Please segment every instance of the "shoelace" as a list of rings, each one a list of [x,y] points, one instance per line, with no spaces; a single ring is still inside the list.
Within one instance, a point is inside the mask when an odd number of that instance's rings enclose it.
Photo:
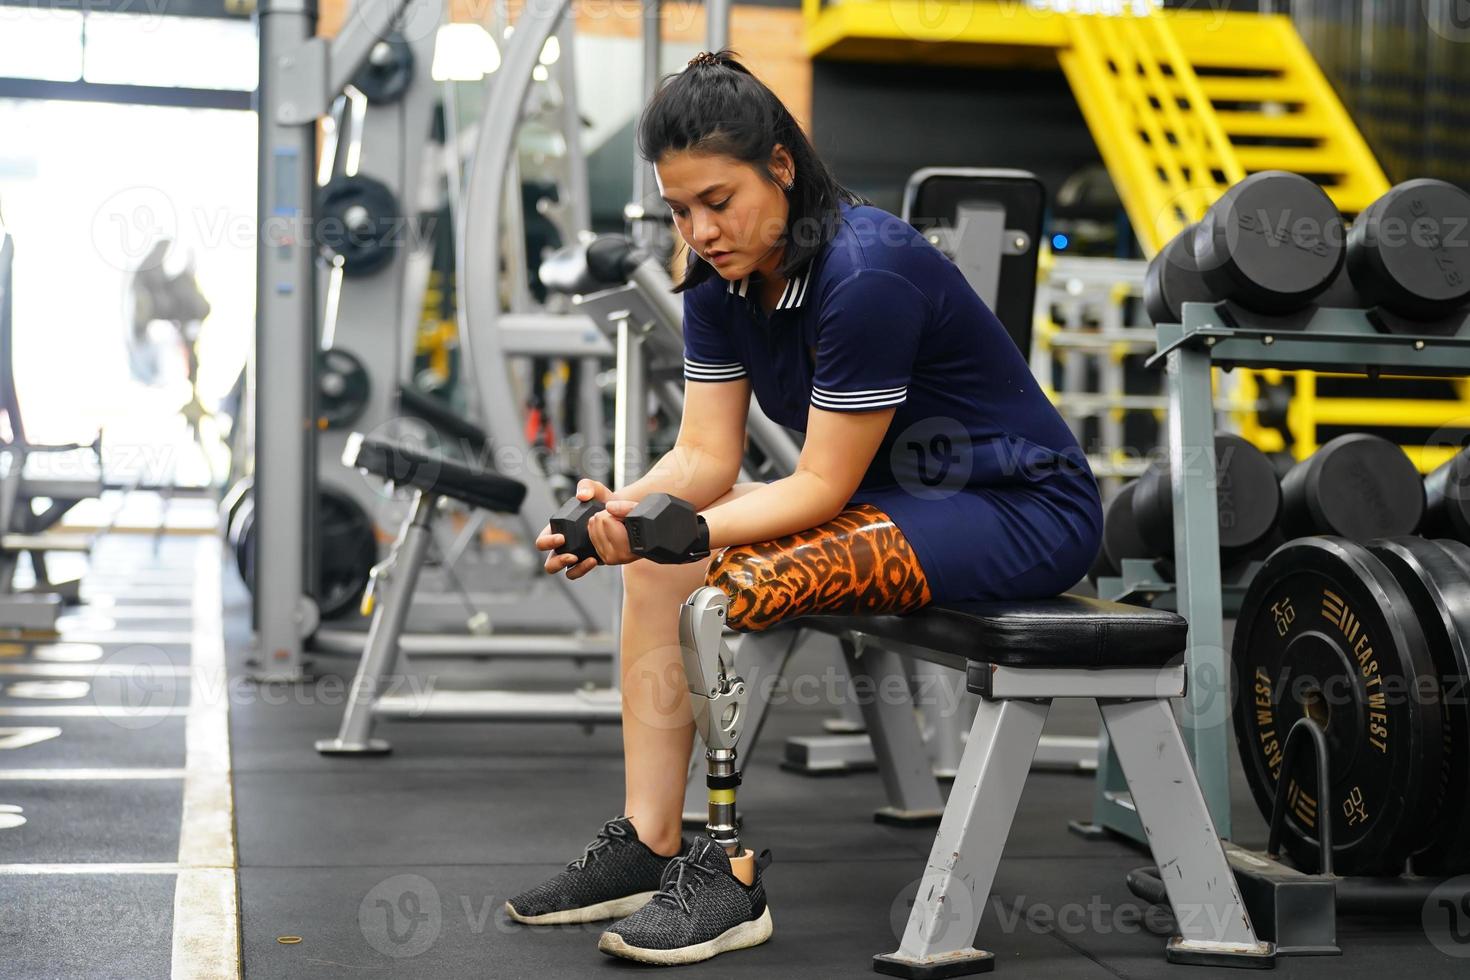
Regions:
[[[579,858],[574,860],[567,865],[568,870],[574,869],[583,870],[595,853],[611,845],[614,840],[626,839],[627,834],[626,829],[615,820],[606,823],[595,839],[585,847],[583,855]]]
[[[675,902],[684,914],[692,914],[688,900],[698,888],[698,879],[685,881],[685,872],[693,869],[710,878],[714,877],[715,872],[711,869],[694,862],[690,853],[674,858],[667,867],[663,877],[666,882],[673,878],[671,885],[662,888],[652,896],[654,901],[663,900],[662,904],[668,905],[670,901]]]

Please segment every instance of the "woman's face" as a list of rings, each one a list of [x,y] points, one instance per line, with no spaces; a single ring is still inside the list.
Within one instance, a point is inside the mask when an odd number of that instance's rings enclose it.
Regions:
[[[655,168],[661,195],[671,209],[678,232],[691,249],[710,264],[726,280],[739,280],[757,271],[770,278],[783,258],[778,244],[785,229],[790,208],[783,187],[795,176],[789,151],[778,145],[772,155],[771,170],[779,183],[774,183],[756,167],[724,155],[699,154],[687,151],[665,153]]]

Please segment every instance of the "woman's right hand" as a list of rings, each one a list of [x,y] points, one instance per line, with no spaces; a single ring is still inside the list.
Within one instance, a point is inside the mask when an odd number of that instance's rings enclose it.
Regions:
[[[548,574],[566,571],[568,579],[575,580],[589,573],[599,564],[595,558],[589,558],[579,563],[574,555],[556,553],[554,549],[562,546],[566,538],[560,534],[553,534],[548,523],[537,536],[535,543],[536,550],[549,552],[544,567]],[[595,480],[584,478],[578,482],[575,496],[579,501],[596,500],[604,503],[615,495],[608,487]]]

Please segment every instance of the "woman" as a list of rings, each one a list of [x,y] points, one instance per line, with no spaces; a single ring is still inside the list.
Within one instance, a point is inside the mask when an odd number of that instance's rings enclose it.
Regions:
[[[641,116],[638,140],[690,255],[683,279],[686,395],[678,442],[645,476],[618,491],[583,479],[577,496],[607,503],[589,527],[598,560],[551,554],[545,570],[579,579],[598,564],[622,565],[625,586],[621,638],[626,815],[609,822],[566,871],[506,905],[515,920],[541,925],[625,917],[602,933],[600,950],[656,964],[691,962],[764,941],[772,931],[761,875],[770,855],[729,857],[708,839],[682,840],[680,820],[693,727],[678,644],[678,608],[695,588],[710,583],[730,595],[730,626],[748,631],[811,612],[910,612],[932,602],[1050,596],[1078,582],[1097,552],[1102,522],[1097,486],[1070,431],[1042,393],[1024,358],[951,261],[902,220],[864,203],[835,182],[782,102],[727,52],[700,55],[662,87]],[[707,523],[709,557],[683,564],[654,564],[631,555],[622,519],[642,497],[661,491],[692,501]],[[767,484],[737,484],[751,392],[769,417],[806,435],[796,473]],[[564,543],[547,529],[536,540],[543,551]]]

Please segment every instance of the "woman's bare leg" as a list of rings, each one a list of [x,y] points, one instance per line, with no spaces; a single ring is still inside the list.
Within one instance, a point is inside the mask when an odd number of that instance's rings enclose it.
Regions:
[[[643,560],[623,566],[624,588],[620,645],[625,779],[625,813],[631,818],[641,841],[656,853],[667,856],[676,854],[680,846],[683,804],[694,728],[678,635],[679,609],[691,593],[705,583],[708,560],[682,565],[661,565]],[[738,484],[716,504],[744,494],[762,484]]]

